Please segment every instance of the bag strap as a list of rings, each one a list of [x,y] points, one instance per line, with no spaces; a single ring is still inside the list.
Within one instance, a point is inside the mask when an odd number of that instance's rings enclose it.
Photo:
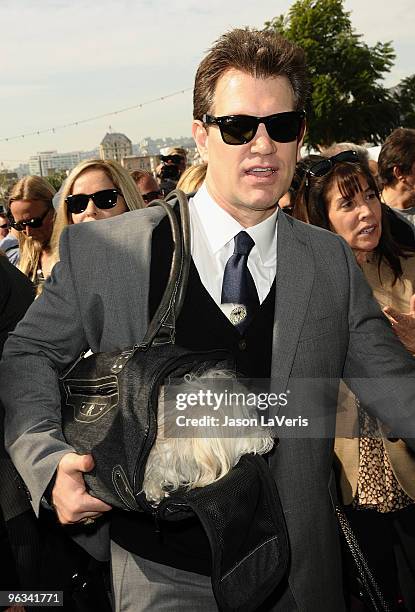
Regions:
[[[173,241],[173,253],[168,282],[159,305],[150,323],[143,341],[145,346],[168,344],[174,344],[175,338],[175,327],[177,319],[183,304],[186,292],[191,256],[190,229],[190,221],[187,197],[181,190],[173,190],[164,200],[154,200],[148,206],[161,206],[165,211],[170,223]],[[179,204],[180,225],[172,206],[177,203]]]
[[[335,510],[339,525],[345,541],[354,563],[365,600],[367,604],[373,612],[391,612],[391,608],[386,601],[380,588],[368,565],[367,561],[362,551],[345,513],[343,509],[337,504]]]

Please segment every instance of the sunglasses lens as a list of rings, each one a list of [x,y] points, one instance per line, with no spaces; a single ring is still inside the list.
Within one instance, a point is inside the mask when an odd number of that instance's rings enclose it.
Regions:
[[[352,150],[348,150],[346,151],[340,152],[340,153],[332,157],[332,162],[335,163],[345,162],[347,161],[354,162],[358,161],[358,155],[356,151]]]
[[[236,117],[226,117],[220,127],[221,133],[224,143],[232,145],[238,145],[248,143],[255,135],[257,127],[257,123],[255,118],[246,116]]]
[[[332,166],[331,162],[327,160],[323,160],[319,162],[318,162],[310,167],[309,171],[309,175],[317,177],[323,176],[329,172]]]
[[[41,227],[43,223],[43,220],[40,218],[34,218],[26,223],[27,226],[33,229],[37,229]]]
[[[79,194],[77,195],[70,195],[65,199],[67,206],[68,212],[72,214],[79,214],[87,209],[89,199],[87,195],[83,194]]]
[[[116,189],[107,189],[109,190],[104,190],[97,192],[91,196],[94,203],[97,208],[104,209],[109,209],[114,208],[117,202],[118,193]]]
[[[295,141],[299,137],[303,119],[301,114],[295,111],[293,112],[280,113],[268,119],[266,123],[266,127],[269,135],[275,142],[285,143]]]

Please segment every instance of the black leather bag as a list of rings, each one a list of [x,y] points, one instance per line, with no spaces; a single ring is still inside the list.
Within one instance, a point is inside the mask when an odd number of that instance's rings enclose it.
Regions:
[[[126,510],[148,510],[144,496],[140,494],[146,461],[157,432],[157,411],[159,391],[166,378],[172,376],[179,378],[191,371],[220,364],[230,366],[230,355],[224,350],[194,351],[175,345],[175,323],[184,299],[190,262],[190,228],[187,199],[182,192],[171,192],[170,200],[179,203],[181,224],[180,228],[174,209],[168,202],[156,201],[150,204],[163,207],[170,221],[174,247],[168,283],[161,301],[142,342],[124,350],[111,353],[98,353],[86,358],[80,357],[60,380],[62,404],[63,432],[66,439],[80,453],[92,453],[97,467],[93,472],[85,475],[86,483],[93,494],[114,507]]]
[[[221,349],[210,351],[191,351],[175,344],[175,322],[184,299],[190,262],[190,226],[187,199],[181,191],[175,191],[168,195],[167,202],[157,201],[151,204],[163,207],[170,221],[174,247],[169,279],[163,298],[150,324],[143,342],[121,352],[95,354],[87,358],[80,358],[61,380],[63,427],[65,438],[80,453],[92,453],[96,468],[84,477],[90,493],[115,507],[128,511],[149,512],[159,520],[179,520],[197,515],[207,534],[212,552],[212,587],[220,610],[247,612],[255,609],[275,589],[285,572],[288,564],[288,542],[285,524],[276,486],[265,460],[260,456],[246,455],[220,480],[205,487],[169,495],[156,508],[148,503],[142,490],[146,462],[157,433],[157,417],[159,390],[167,376],[178,378],[189,372],[214,366],[229,367],[230,354]],[[181,226],[171,204],[179,204]]]

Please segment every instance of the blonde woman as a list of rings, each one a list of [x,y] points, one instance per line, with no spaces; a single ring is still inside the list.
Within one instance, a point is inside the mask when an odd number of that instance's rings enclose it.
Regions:
[[[72,170],[63,186],[55,224],[51,241],[54,264],[59,260],[59,242],[62,231],[67,225],[110,218],[131,210],[144,208],[145,204],[135,185],[134,181],[127,171],[116,161],[108,160],[93,159],[81,162]]]
[[[177,189],[183,190],[186,194],[190,194],[197,191],[201,186],[205,179],[207,168],[207,163],[204,162],[195,166],[191,166],[186,169],[181,176],[177,184]]]
[[[55,191],[46,179],[36,176],[26,176],[18,181],[13,187],[10,194],[8,204],[10,219],[10,224],[19,234],[19,245],[20,253],[19,268],[34,284],[38,294],[41,290],[44,280],[50,273],[53,262],[50,242],[55,218],[55,213],[52,201]]]

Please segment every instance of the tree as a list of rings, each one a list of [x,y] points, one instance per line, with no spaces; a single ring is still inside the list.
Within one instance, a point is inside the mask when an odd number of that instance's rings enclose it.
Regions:
[[[67,175],[66,171],[56,171],[52,174],[46,177],[48,182],[53,186],[56,191],[60,191],[59,190],[63,182],[67,177]]]
[[[400,125],[409,128],[415,128],[415,74],[402,80],[396,88],[394,95],[399,111]]]
[[[281,15],[266,23],[265,28],[280,33],[303,48],[306,54],[311,80],[311,92],[307,103],[308,129],[307,142],[313,146],[329,145],[337,141],[372,142],[378,145],[400,123],[396,96],[384,87],[381,82],[385,74],[391,70],[395,56],[391,42],[377,42],[372,48],[362,41],[362,35],[354,33],[349,14],[344,8],[344,0],[296,0],[286,16]]]

